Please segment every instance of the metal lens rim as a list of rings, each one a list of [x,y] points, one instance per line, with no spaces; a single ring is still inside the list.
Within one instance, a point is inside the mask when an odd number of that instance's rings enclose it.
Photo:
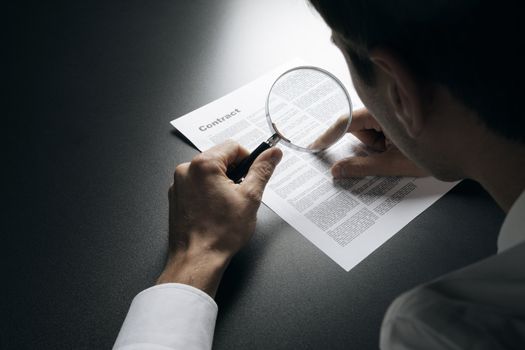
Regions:
[[[312,70],[320,72],[329,77],[338,84],[344,93],[347,100],[350,112],[345,130],[345,133],[343,133],[328,146],[324,148],[320,149],[312,149],[296,145],[289,141],[284,139],[281,140],[281,143],[283,143],[289,147],[301,151],[311,153],[317,153],[325,150],[338,141],[344,136],[350,125],[352,117],[352,103],[348,92],[342,83],[338,78],[328,71],[322,68],[314,66],[306,66],[298,66],[287,70],[277,77],[273,83],[269,91],[266,99],[265,108],[266,119],[270,130],[271,130],[274,135],[277,131],[274,128],[272,120],[269,111],[269,105],[270,97],[275,86],[283,77],[291,72],[298,70]]]

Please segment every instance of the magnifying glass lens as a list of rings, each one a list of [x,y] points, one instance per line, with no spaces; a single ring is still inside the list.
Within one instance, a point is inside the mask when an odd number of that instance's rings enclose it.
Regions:
[[[340,81],[334,76],[325,70],[315,67],[302,66],[290,69],[277,78],[271,88],[266,101],[266,118],[272,135],[269,139],[262,143],[246,158],[227,172],[227,176],[235,182],[242,181],[252,163],[262,152],[280,142],[294,149],[312,153],[322,151],[335,143],[344,136],[350,124],[352,107],[348,93]]]
[[[267,120],[271,130],[278,133],[283,137],[282,142],[294,148],[310,152],[317,152],[327,148],[339,140],[347,131],[351,117],[351,102],[345,89],[339,80],[326,71],[313,67],[298,67],[287,72],[279,77],[272,86],[267,99],[266,112]]]

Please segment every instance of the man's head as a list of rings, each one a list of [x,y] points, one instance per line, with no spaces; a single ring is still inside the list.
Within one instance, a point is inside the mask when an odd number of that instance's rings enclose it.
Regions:
[[[346,56],[355,86],[363,101],[392,139],[406,154],[440,178],[449,179],[464,177],[453,164],[455,160],[442,157],[453,157],[453,152],[440,152],[440,145],[456,145],[472,129],[478,130],[476,143],[483,143],[487,137],[498,137],[507,142],[525,143],[525,118],[521,106],[521,81],[525,78],[522,60],[524,43],[521,37],[523,23],[520,19],[518,5],[509,1],[491,1],[403,0],[399,1],[377,0],[309,0],[332,28],[334,41]]]

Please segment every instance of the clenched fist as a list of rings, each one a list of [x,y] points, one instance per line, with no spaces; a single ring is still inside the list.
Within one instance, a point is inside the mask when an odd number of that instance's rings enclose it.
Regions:
[[[260,205],[263,192],[265,187],[282,156],[282,152],[275,147],[264,152],[256,159],[242,183],[236,184],[226,176],[227,169],[247,156],[249,152],[234,142],[228,141],[196,156],[191,162],[178,165],[175,171],[174,180],[169,192],[169,257],[165,268],[157,283],[176,282],[192,285],[205,291],[213,297],[215,293],[223,273],[233,255],[249,241],[255,229],[257,211]]]

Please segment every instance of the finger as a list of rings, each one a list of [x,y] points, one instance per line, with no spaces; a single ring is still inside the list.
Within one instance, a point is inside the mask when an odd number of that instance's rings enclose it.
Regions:
[[[346,133],[348,125],[348,115],[344,115],[339,117],[337,121],[333,124],[320,136],[311,144],[307,148],[318,150],[324,149],[331,145],[336,141],[343,135]]]
[[[239,144],[238,145],[238,149],[236,150],[237,154],[237,155],[233,161],[228,164],[237,164],[245,158],[249,156],[250,154],[250,150],[247,149],[243,146]],[[232,140],[227,140],[235,143],[237,143],[236,142]]]
[[[272,147],[259,155],[250,168],[244,180],[241,184],[241,187],[245,194],[251,199],[256,202],[260,202],[265,187],[272,175],[277,165],[282,158],[282,152],[279,148]]]
[[[352,112],[352,120],[348,132],[351,132],[365,130],[374,130],[378,132],[382,132],[382,128],[376,120],[367,109],[363,108]]]
[[[381,132],[377,132],[373,130],[364,130],[360,131],[355,131],[351,133],[367,146],[377,151],[386,151],[386,140],[384,134]]]
[[[180,183],[187,173],[190,165],[190,163],[180,163],[182,164],[178,164],[175,169],[173,179],[173,184],[176,185],[179,181]]]
[[[240,145],[236,142],[232,140],[228,140],[209,149],[202,153],[202,156],[207,160],[216,160],[220,168],[221,168],[225,173],[229,165],[239,163],[243,159],[248,156],[250,152],[245,148]]]
[[[381,128],[373,116],[369,113],[367,109],[363,108],[352,112],[352,118],[350,126],[347,129],[348,116],[342,116],[311,144],[310,144],[308,148],[315,149],[323,149],[333,144],[344,132],[351,132],[359,139],[368,146],[381,151],[385,149],[384,144],[384,137]]]
[[[397,150],[390,150],[382,153],[372,154],[366,157],[350,157],[342,160],[335,163],[331,170],[333,176],[337,179],[353,177],[376,176],[427,176],[428,174],[414,163]]]
[[[367,109],[360,109],[353,112],[352,121],[348,131],[350,132],[366,145],[371,148],[378,151],[384,151],[386,148],[385,141],[385,137],[380,126],[372,115],[368,111]]]

